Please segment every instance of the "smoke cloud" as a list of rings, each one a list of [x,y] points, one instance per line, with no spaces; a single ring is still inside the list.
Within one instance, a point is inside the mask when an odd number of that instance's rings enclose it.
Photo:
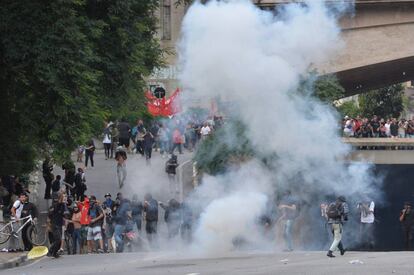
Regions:
[[[253,232],[259,232],[253,226],[268,203],[268,199],[277,188],[290,189],[298,198],[313,208],[328,196],[341,195],[356,199],[364,194],[372,197],[379,194],[374,187],[370,166],[357,163],[345,164],[342,160],[352,149],[341,142],[338,131],[338,116],[332,107],[314,98],[311,91],[297,93],[301,78],[316,64],[329,61],[343,46],[335,14],[321,1],[312,0],[302,4],[290,4],[274,12],[260,10],[248,1],[210,1],[205,5],[196,3],[190,7],[183,22],[181,42],[179,46],[181,72],[180,81],[188,96],[206,103],[212,98],[218,98],[235,106],[233,116],[241,120],[247,127],[247,135],[257,152],[277,155],[270,165],[272,169],[259,164],[256,160],[243,164],[229,173],[217,177],[205,176],[202,185],[189,200],[203,210],[195,236],[196,246],[202,251],[210,253],[231,251],[234,238],[240,237],[261,239]]]

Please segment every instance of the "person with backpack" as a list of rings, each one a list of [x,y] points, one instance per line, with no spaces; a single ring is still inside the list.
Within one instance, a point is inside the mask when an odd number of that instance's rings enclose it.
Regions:
[[[336,201],[328,205],[326,212],[326,216],[328,220],[328,224],[330,225],[331,229],[334,239],[331,245],[327,254],[328,257],[334,257],[333,252],[339,249],[341,255],[344,255],[346,250],[344,248],[341,240],[342,240],[343,225],[348,219],[349,207],[344,196],[339,196]]]
[[[177,160],[177,156],[173,154],[172,154],[170,158],[171,159],[168,159],[165,165],[165,170],[168,176],[169,181],[170,185],[170,194],[179,193],[178,186],[176,179],[176,169],[179,165]]]
[[[177,236],[179,232],[182,216],[180,204],[177,200],[173,199],[171,199],[166,207],[161,201],[160,206],[165,210],[164,219],[167,225],[169,238],[173,238]]]
[[[286,191],[278,207],[282,214],[279,218],[278,222],[281,222],[283,225],[283,237],[285,241],[286,248],[284,250],[288,252],[293,251],[292,244],[292,232],[293,222],[294,220],[297,216],[297,206],[292,196],[290,191]]]
[[[123,197],[122,193],[118,193],[117,196],[116,208],[114,209],[115,213],[113,217],[113,222],[115,223],[114,230],[114,234],[116,245],[116,252],[123,252],[124,246],[123,234],[124,234],[127,223],[131,218],[131,212],[130,203],[128,199],[123,198]]]
[[[146,231],[147,237],[150,243],[154,243],[155,237],[157,233],[158,213],[158,202],[154,199],[153,199],[151,194],[146,194],[144,198],[145,199],[144,204],[144,209],[146,225]]]
[[[141,232],[142,220],[143,209],[143,205],[141,201],[139,200],[138,199],[138,195],[136,194],[135,193],[132,197],[131,207],[132,215],[132,220],[136,225],[138,232]]]

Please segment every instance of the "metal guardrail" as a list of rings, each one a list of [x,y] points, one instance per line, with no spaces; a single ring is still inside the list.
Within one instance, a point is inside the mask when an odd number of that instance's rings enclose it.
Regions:
[[[351,145],[355,147],[410,147],[414,147],[414,138],[345,138],[345,137],[341,139],[345,143]]]

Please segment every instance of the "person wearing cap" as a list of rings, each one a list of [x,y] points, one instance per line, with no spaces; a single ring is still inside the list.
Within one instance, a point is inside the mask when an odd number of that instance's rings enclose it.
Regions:
[[[72,234],[73,244],[73,249],[72,253],[74,254],[81,253],[80,249],[81,241],[81,230],[82,226],[80,222],[81,218],[81,212],[78,205],[76,203],[73,208],[73,211],[71,221],[73,224],[74,229]],[[79,253],[78,251],[79,249]]]
[[[411,202],[406,202],[404,203],[404,207],[401,211],[400,214],[399,219],[401,223],[403,231],[404,243],[406,251],[407,250],[411,250],[413,238],[414,224],[414,213],[413,211]]]
[[[330,204],[328,208],[328,212],[331,212],[331,208],[335,208],[337,215],[334,217],[328,215],[328,223],[331,227],[331,231],[334,237],[334,239],[331,245],[327,254],[328,257],[335,257],[333,254],[334,251],[339,250],[341,255],[344,255],[346,250],[344,248],[342,243],[343,225],[348,219],[349,207],[344,196],[339,196],[334,203]]]

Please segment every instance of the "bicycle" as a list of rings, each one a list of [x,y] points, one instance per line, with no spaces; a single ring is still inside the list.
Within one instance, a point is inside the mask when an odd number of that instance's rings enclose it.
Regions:
[[[42,234],[38,223],[34,220],[30,214],[29,216],[22,218],[18,220],[12,220],[8,222],[0,222],[0,244],[6,243],[10,238],[12,236],[19,238],[19,234],[23,229],[26,225],[30,225],[27,231],[27,237],[30,242],[35,246],[40,246],[45,244],[46,240],[46,234]],[[19,229],[15,230],[17,226]],[[21,225],[18,224],[21,223]]]

